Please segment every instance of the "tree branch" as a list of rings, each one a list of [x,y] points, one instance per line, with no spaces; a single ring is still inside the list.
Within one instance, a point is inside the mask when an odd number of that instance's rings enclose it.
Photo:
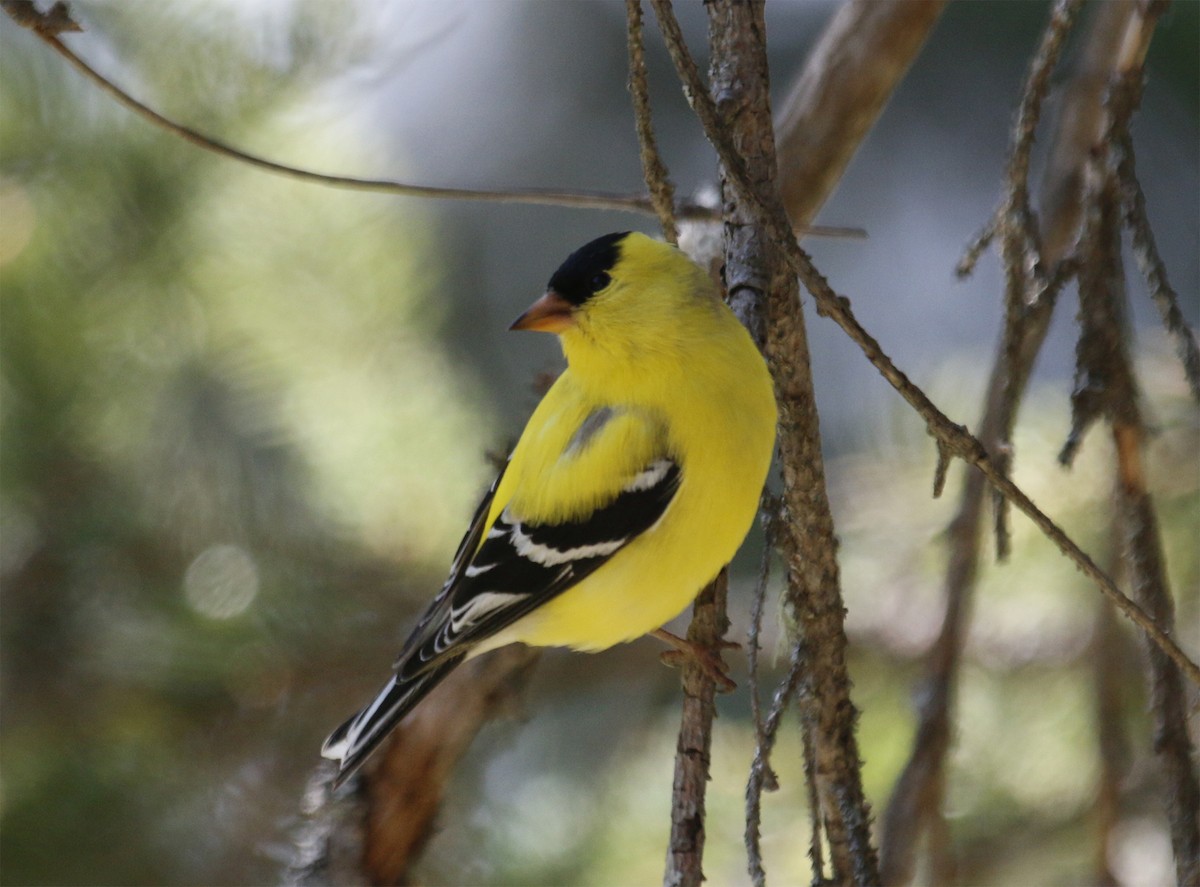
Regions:
[[[666,165],[662,160],[654,136],[649,96],[643,37],[643,16],[640,0],[626,0],[627,36],[630,69],[629,88],[633,101],[635,121],[639,144],[639,153],[645,182],[666,241],[678,244],[678,232],[674,212],[674,191]]]
[[[746,790],[746,818],[745,837],[749,874],[756,887],[764,887],[766,880],[761,851],[761,798],[764,790],[775,790],[778,786],[777,778],[769,762],[784,712],[800,686],[806,658],[801,644],[793,644],[790,666],[784,679],[776,688],[768,715],[761,725]],[[817,779],[814,772],[807,780],[810,790],[810,815],[814,820],[815,833],[812,843],[815,852],[812,856],[813,872],[820,873],[824,867],[820,852],[820,802],[816,792]],[[803,735],[806,748],[811,746],[812,731],[805,729]]]
[[[429,697],[400,724],[364,774],[355,775],[338,793],[330,791],[336,768],[323,763],[310,781],[304,800],[304,821],[298,830],[283,882],[296,887],[328,887],[361,883],[389,885],[409,883],[412,868],[434,832],[435,818],[452,771],[483,725],[511,707],[540,655],[538,650],[514,644],[487,654],[456,668]]]
[[[783,470],[782,498],[788,516],[777,524],[788,574],[786,605],[795,618],[794,661],[802,663],[802,719],[815,762],[813,780],[819,803],[813,813],[828,835],[834,878],[851,884],[877,881],[877,865],[870,839],[869,810],[862,788],[855,731],[857,712],[850,698],[836,538],[826,490],[807,342],[796,280],[774,240],[742,199],[742,188],[731,184],[727,159],[722,157],[723,202],[726,207],[726,283],[731,303],[764,346],[775,379],[780,412],[780,460]],[[719,100],[721,125],[757,199],[771,205],[785,218],[777,187],[763,3],[715,2],[708,4],[712,92]],[[668,44],[683,45],[667,3],[655,1],[655,11],[664,32],[673,31]],[[753,823],[748,830],[751,876],[762,878],[761,864],[755,864]],[[762,766],[751,773],[751,793],[766,774]],[[787,702],[787,687],[778,699]]]
[[[1177,355],[1183,368],[1193,399],[1200,404],[1200,348],[1182,313],[1178,296],[1168,280],[1165,264],[1159,254],[1147,214],[1144,195],[1136,174],[1133,144],[1129,132],[1118,135],[1118,155],[1117,172],[1125,210],[1125,224],[1131,234],[1133,252],[1140,270],[1148,285],[1151,297],[1159,310],[1164,327],[1175,343]]]
[[[1059,266],[1075,237],[1082,199],[1077,184],[1090,147],[1102,129],[1104,76],[1096,78],[1095,67],[1106,68],[1116,48],[1112,25],[1106,19],[1123,13],[1118,3],[1104,5],[1088,33],[1082,62],[1069,81],[1058,127],[1049,150],[1051,159],[1041,197],[1043,238],[1036,261],[1005,262],[1007,311],[1004,330],[990,376],[978,437],[999,460],[1006,477],[1011,467],[1011,437],[1016,415],[1035,360],[1046,335],[1061,281],[1026,301],[1024,294],[1031,285],[1026,267]],[[940,632],[926,658],[926,672],[919,691],[918,722],[908,761],[898,777],[883,817],[882,871],[885,884],[904,884],[912,879],[920,835],[940,816],[944,783],[944,764],[951,742],[952,711],[967,619],[978,573],[986,480],[983,474],[966,467],[959,508],[947,531],[949,556],[944,583],[946,602]],[[1033,221],[1027,192],[1029,155],[1044,91],[1076,4],[1057,5],[1030,65],[1013,129],[1002,206],[970,246],[958,269],[960,275],[968,274],[982,251],[998,232],[1009,242],[1006,258],[1036,243],[1038,238],[1025,230]],[[1008,542],[1003,508],[996,507],[997,552],[1001,555]]]
[[[1065,88],[1040,193],[1041,218],[1018,209],[1027,206],[1028,156],[1040,101],[1032,95],[1044,90],[1051,72],[1049,62],[1061,44],[1063,30],[1073,12],[1063,3],[1056,8],[1030,70],[1013,136],[1003,206],[1017,212],[999,212],[960,264],[960,274],[969,271],[981,247],[1000,228],[1008,242],[1005,259],[1010,308],[1005,333],[993,368],[979,435],[992,453],[1011,460],[1011,436],[1020,400],[1049,326],[1058,290],[1080,268],[1080,262],[1066,254],[1077,238],[1084,205],[1083,184],[1088,161],[1108,126],[1105,99],[1113,71],[1133,61],[1133,55],[1122,62],[1122,47],[1130,43],[1144,54],[1145,40],[1127,41],[1126,34],[1137,13],[1134,2],[1098,4],[1085,37],[1080,58]],[[927,817],[936,817],[940,807],[942,768],[948,744],[954,680],[961,655],[961,637],[978,566],[984,476],[967,469],[961,505],[949,531],[951,556],[946,577],[946,610],[940,635],[929,653],[917,734],[909,761],[898,779],[884,819],[883,865],[885,882],[902,883],[910,879],[915,863],[915,844]],[[1006,540],[1001,509],[997,509],[999,551]],[[1040,225],[1040,252],[1030,253],[1039,237],[1021,228]],[[1048,278],[1044,268],[1056,269]]]
[[[722,160],[730,182],[776,242],[781,245],[791,267],[815,299],[819,313],[833,319],[861,349],[873,365],[926,422],[927,430],[949,453],[974,465],[1004,497],[1015,505],[1129,618],[1176,662],[1192,682],[1200,686],[1200,669],[1142,608],[1128,598],[1079,546],[1036,506],[1030,498],[995,466],[982,444],[963,427],[953,422],[892,362],[873,337],[858,323],[846,298],[838,295],[814,266],[809,256],[796,242],[781,208],[775,209],[765,206],[755,193],[745,165],[725,137],[715,106],[704,90],[702,79],[682,40],[677,22],[670,28],[663,21],[675,19],[662,0],[655,0],[654,5],[689,101]]]
[[[46,16],[54,15],[52,23],[47,23],[29,0],[3,0],[3,8],[17,23],[31,30],[94,84],[122,105],[149,122],[205,150],[276,175],[336,188],[416,197],[621,211],[650,215],[658,214],[653,196],[627,195],[588,191],[548,189],[481,190],[411,184],[392,180],[359,178],[321,173],[280,163],[242,150],[170,119],[132,96],[91,67],[63,43],[56,35],[63,31],[82,31],[79,26],[66,17],[65,4],[57,4]],[[673,209],[680,218],[717,219],[720,214],[711,208],[686,199]],[[825,227],[823,233],[839,232],[836,236],[859,234],[856,229],[839,229]]]
[[[795,229],[814,218],[941,14],[942,2],[874,2],[870,0],[850,0],[842,4],[822,33],[776,117],[775,128],[780,185],[786,210]],[[759,715],[757,693],[751,688],[759,736],[747,788],[746,845],[751,877],[758,886],[766,882],[759,843],[762,790],[774,788],[775,780],[769,761],[781,716],[798,682],[802,647],[793,649],[793,667],[777,689],[765,725]],[[812,718],[802,714],[806,769],[814,829],[810,850],[814,873],[823,871],[819,803],[813,756]],[[769,545],[780,547],[778,503],[765,507]],[[750,664],[753,685],[756,662],[753,623]],[[756,614],[762,602],[756,597]]]
[[[132,96],[96,71],[57,38],[60,33],[84,30],[70,17],[68,5],[59,1],[43,15],[30,0],[0,0],[0,6],[14,22],[32,31],[93,83],[123,106],[151,123],[205,150],[283,177],[341,189],[426,198],[616,211],[659,216],[655,195],[626,195],[583,190],[533,188],[495,190],[458,188],[412,184],[386,179],[369,179],[321,173],[285,164],[244,151],[170,119]],[[697,201],[685,199],[677,202],[672,211],[677,218],[715,221],[721,217],[718,210]],[[804,229],[811,236],[861,238],[867,236],[861,228],[821,225]]]
[[[782,103],[775,122],[778,173],[783,202],[794,227],[803,230],[830,195],[861,142],[876,120],[940,17],[946,0],[905,0],[901,2],[880,2],[876,0],[850,0],[841,4],[808,57],[803,70]]]
[[[777,545],[780,502],[768,491],[764,489],[759,515],[765,538],[760,561],[759,573],[754,592],[749,626],[747,633],[747,651],[748,688],[756,737],[756,749],[761,749],[768,740],[762,715],[759,682],[759,654],[761,650],[760,638],[770,573],[772,551]],[[768,777],[773,784],[773,777]]]
[[[1039,235],[1030,202],[1028,185],[1030,158],[1043,103],[1066,38],[1082,4],[1082,0],[1057,0],[1030,67],[1016,120],[1006,178],[1006,195],[992,227],[1001,239],[1001,253],[1006,273],[1004,330],[1002,339],[1003,363],[1000,412],[1006,422],[991,449],[998,470],[1007,477],[1011,474],[1013,451],[1010,434],[1032,362],[1017,370],[1025,327],[1029,322],[1030,304],[1040,303],[1042,312],[1049,317],[1064,279],[1056,270],[1051,272],[1059,284],[1051,288],[1045,269]],[[1002,560],[1009,554],[1008,504],[1001,496],[993,495],[997,557]]]
[[[671,828],[663,883],[664,887],[700,887],[704,880],[702,864],[706,833],[705,798],[709,776],[712,724],[715,717],[715,682],[695,658],[684,658],[682,668],[683,708],[677,745],[672,795]],[[723,571],[696,599],[687,635],[688,642],[701,648],[717,652],[729,625],[726,615],[727,571]]]
[[[1092,641],[1087,652],[1091,665],[1091,676],[1094,695],[1094,714],[1100,770],[1094,807],[1097,827],[1093,883],[1107,887],[1117,887],[1117,881],[1110,869],[1116,827],[1119,823],[1121,787],[1128,775],[1131,755],[1129,739],[1123,721],[1125,676],[1133,672],[1134,666],[1112,607],[1104,599],[1096,599]],[[1114,526],[1114,562],[1119,561],[1119,529]],[[1113,563],[1113,572],[1119,572],[1119,564]]]
[[[1138,399],[1138,385],[1130,349],[1124,274],[1121,251],[1122,197],[1121,147],[1129,145],[1128,125],[1140,101],[1143,78],[1139,59],[1113,79],[1108,101],[1110,120],[1102,151],[1092,153],[1085,230],[1081,241],[1079,370],[1073,404],[1076,408],[1072,437],[1076,441],[1089,420],[1103,416],[1109,421],[1115,444],[1116,501],[1124,562],[1134,598],[1168,631],[1174,626],[1174,612],[1155,509],[1146,484],[1144,468],[1146,431]],[[1149,644],[1147,650],[1151,706],[1155,728],[1154,748],[1167,786],[1165,800],[1179,884],[1200,883],[1200,782],[1193,761],[1193,747],[1188,731],[1188,704],[1179,669],[1158,649]],[[1151,6],[1130,22],[1125,42],[1146,45],[1160,7]]]

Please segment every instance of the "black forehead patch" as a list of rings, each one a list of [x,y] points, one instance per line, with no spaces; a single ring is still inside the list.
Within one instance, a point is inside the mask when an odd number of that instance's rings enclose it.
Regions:
[[[568,257],[551,277],[548,286],[573,305],[581,305],[597,291],[607,285],[608,275],[618,260],[620,243],[630,232],[624,230],[599,237],[579,248]]]

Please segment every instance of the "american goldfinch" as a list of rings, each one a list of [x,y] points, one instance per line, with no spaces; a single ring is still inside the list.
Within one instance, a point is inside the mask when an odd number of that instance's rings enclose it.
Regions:
[[[772,456],[777,421],[773,386],[762,357],[705,272],[676,249],[639,233],[619,232],[595,239],[569,256],[550,279],[547,291],[510,328],[557,333],[568,365],[538,405],[505,466],[478,507],[453,560],[448,579],[415,626],[394,664],[394,675],[373,702],[332,733],[321,751],[339,763],[338,783],[355,771],[396,725],[446,674],[467,659],[514,642],[595,652],[649,633],[678,615],[733,556],[751,527]]]

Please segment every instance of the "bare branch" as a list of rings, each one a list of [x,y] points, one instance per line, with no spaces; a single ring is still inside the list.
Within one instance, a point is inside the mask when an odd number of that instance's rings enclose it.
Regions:
[[[926,421],[930,433],[955,455],[973,464],[1003,496],[1031,519],[1047,537],[1086,575],[1093,580],[1103,593],[1182,669],[1193,683],[1200,685],[1200,669],[1152,617],[1122,593],[1104,571],[1015,484],[997,468],[978,439],[944,415],[890,360],[875,341],[858,323],[851,312],[848,299],[837,296],[811,264],[806,254],[797,247],[789,248],[789,256],[817,301],[863,350],[881,373]]]
[[[1082,212],[1085,170],[1096,144],[1102,141],[1107,124],[1105,98],[1112,72],[1141,59],[1147,42],[1144,37],[1127,41],[1126,33],[1139,8],[1131,1],[1095,5],[1079,58],[1065,87],[1040,192],[1040,256],[1019,258],[1018,268],[1005,267],[1010,277],[1026,278],[1026,267],[1055,269],[1049,276],[1035,274],[1034,285],[994,364],[979,436],[998,460],[1011,458],[1011,434],[1020,400],[1049,325],[1058,290],[1078,271],[1080,263],[1067,253],[1077,239]],[[884,821],[883,872],[888,884],[909,881],[915,864],[915,843],[922,827],[929,821],[937,828],[945,747],[927,743],[926,736],[942,737],[948,730],[961,638],[978,565],[984,476],[967,469],[960,508],[948,532],[951,553],[946,578],[946,611],[941,632],[929,654],[916,742],[892,796]],[[983,236],[972,243],[958,270],[966,273],[1002,223],[1000,213],[987,225]],[[1027,188],[1027,159],[1010,160],[1006,187],[1011,191]],[[1049,74],[1043,56],[1034,60],[1026,85],[1027,93]],[[1027,152],[1031,130],[1018,125],[1014,130],[1012,154]],[[1030,244],[1032,236],[1009,232],[1015,242]],[[1019,205],[1027,198],[1010,194],[1004,205]],[[1043,52],[1060,40],[1046,35],[1041,43]],[[1003,521],[1003,510],[996,509],[997,521]],[[1033,107],[1032,101],[1022,101],[1023,108]],[[1018,115],[1018,120],[1029,120],[1028,113]]]
[[[1014,147],[1009,160],[1007,178],[1010,210],[1017,209],[1028,208],[1028,185],[1030,158],[1043,103],[1064,42],[1082,5],[1082,0],[1057,0],[1039,46],[1035,53],[1024,87],[1016,121]]]
[[[979,259],[991,244],[997,234],[997,223],[995,215],[969,243],[955,268],[956,277],[963,278],[969,277],[974,271]]]
[[[1138,387],[1130,349],[1121,247],[1122,200],[1120,190],[1121,145],[1128,142],[1128,125],[1140,101],[1142,81],[1140,63],[1159,8],[1151,7],[1132,20],[1124,42],[1139,45],[1138,63],[1123,69],[1112,83],[1108,99],[1110,123],[1102,152],[1094,152],[1089,181],[1085,233],[1081,239],[1079,375],[1072,401],[1075,411],[1071,442],[1076,442],[1087,422],[1103,415],[1109,422],[1115,442],[1118,516],[1122,534],[1122,552],[1133,596],[1166,631],[1174,626],[1174,610],[1154,505],[1147,489],[1143,467],[1146,433],[1138,400]],[[1188,730],[1188,704],[1179,669],[1152,644],[1147,650],[1151,703],[1155,726],[1154,748],[1164,775],[1165,799],[1179,884],[1200,882],[1200,782],[1193,761],[1193,747]]]
[[[406,884],[413,866],[434,831],[435,820],[448,779],[481,727],[514,704],[513,700],[528,677],[541,652],[515,644],[479,657],[453,671],[443,684],[399,725],[366,776],[358,775],[335,794],[330,789],[336,770],[324,763],[310,781],[304,800],[305,820],[297,834],[293,853],[283,883],[304,887],[363,883],[380,884]]]
[[[1125,211],[1125,224],[1131,233],[1133,252],[1139,268],[1149,287],[1150,295],[1158,308],[1165,328],[1175,343],[1176,351],[1183,368],[1193,399],[1200,404],[1200,352],[1195,335],[1188,326],[1181,310],[1178,296],[1168,280],[1165,265],[1158,251],[1146,210],[1144,194],[1136,174],[1133,144],[1127,131],[1117,137],[1118,164],[1117,169]]]
[[[6,0],[5,11],[31,29],[93,83],[128,109],[155,125],[207,151],[288,178],[342,189],[427,198],[533,205],[546,205],[585,209],[623,211],[656,216],[657,211],[652,198],[645,195],[626,195],[589,191],[546,189],[485,190],[419,185],[384,179],[369,179],[327,174],[287,165],[244,151],[168,118],[132,96],[96,71],[59,40],[53,31],[35,28],[27,19],[16,18],[9,6],[18,0]],[[711,208],[685,199],[674,211],[679,218],[716,219],[720,215]],[[826,226],[816,233],[856,236],[862,233],[857,229],[837,229]]]
[[[956,270],[960,277],[970,274],[979,257],[997,235],[1011,242],[1005,247],[1015,262],[1005,268],[1026,268],[1016,257],[1031,257],[1029,272],[1045,266],[1045,259],[1052,257],[1056,261],[1064,256],[1071,241],[1063,237],[1048,251],[1038,246],[1039,236],[1030,209],[1028,186],[1030,158],[1043,103],[1064,42],[1082,5],[1082,0],[1057,0],[1032,61],[1022,91],[1022,99],[1016,116],[1005,180],[1005,199],[979,235],[971,241]],[[1054,230],[1068,231],[1073,238],[1076,216]],[[1047,180],[1069,184],[1075,181],[1068,176],[1052,175]],[[1072,153],[1065,158],[1068,166],[1074,170],[1078,154]],[[1071,132],[1087,132],[1087,127],[1071,126],[1064,129]],[[1010,282],[1009,301],[1013,300],[1014,285]],[[1078,207],[1078,192],[1074,191],[1074,205]]]
[[[122,105],[155,125],[203,149],[276,175],[340,189],[426,198],[617,211],[655,216],[659,214],[653,197],[646,195],[626,195],[592,191],[539,188],[495,190],[471,189],[411,184],[387,179],[372,179],[326,174],[284,164],[246,152],[170,119],[133,97],[92,68],[57,38],[58,33],[83,30],[69,16],[65,4],[58,3],[42,16],[29,0],[0,0],[0,7],[18,24],[31,30],[92,82]],[[716,221],[721,217],[719,211],[700,202],[683,198],[672,208],[676,218]],[[811,236],[859,239],[867,235],[862,228],[823,225],[804,228],[804,233]]]
[[[765,738],[759,687],[759,654],[761,649],[760,638],[770,574],[771,554],[777,543],[780,503],[769,491],[764,490],[760,507],[760,520],[765,536],[758,577],[755,587],[747,639],[748,688],[756,736],[756,744],[760,747]]]
[[[1100,766],[1095,807],[1098,834],[1096,842],[1093,883],[1115,887],[1118,882],[1109,868],[1115,829],[1119,820],[1121,786],[1128,774],[1131,755],[1129,738],[1123,725],[1124,691],[1124,677],[1137,669],[1129,655],[1115,615],[1107,601],[1098,599],[1092,641],[1087,657],[1091,664],[1096,729]],[[1119,541],[1114,539],[1114,561],[1120,560],[1115,554],[1120,545]],[[1120,534],[1114,530],[1114,538]]]
[[[1157,647],[1147,644],[1150,705],[1154,721],[1153,748],[1163,775],[1164,798],[1175,861],[1177,883],[1184,885],[1200,883],[1200,782],[1193,759],[1194,749],[1188,730],[1188,700],[1179,670]],[[1143,428],[1114,423],[1113,432],[1117,447],[1118,498],[1117,503],[1123,537],[1122,553],[1127,565],[1132,594],[1168,630],[1174,624],[1174,607],[1169,587],[1155,508],[1141,474]]]
[[[630,69],[629,88],[633,101],[640,156],[644,179],[666,240],[673,244],[678,243],[678,232],[674,215],[674,189],[669,179],[669,174],[658,150],[654,136],[650,106],[643,37],[643,16],[640,0],[626,0],[627,36]]]
[[[811,883],[815,886],[826,883],[824,855],[822,847],[823,824],[822,809],[818,786],[816,753],[815,748],[815,728],[805,713],[806,706],[801,713],[801,734],[804,771],[810,826],[809,855],[811,865],[812,879]],[[804,652],[797,647],[797,653]]]
[[[1082,4],[1082,0],[1057,0],[1030,66],[1014,128],[1013,143],[1006,176],[1006,197],[996,222],[1006,274],[1004,331],[1002,338],[1005,365],[1011,367],[1017,364],[1034,289],[1044,285],[1045,277],[1039,234],[1030,204],[1028,184],[1030,158],[1043,103],[1064,43]],[[997,558],[1003,561],[1009,553],[1008,506],[1002,497],[994,496],[994,509]],[[1024,384],[1018,373],[1004,372],[1003,377],[1001,415],[1014,418]],[[994,453],[997,469],[1006,476],[1010,474],[1013,455],[1010,424],[996,443]]]
[[[1124,595],[1090,557],[1085,553],[1013,483],[997,474],[988,461],[974,463],[999,490],[1033,521],[1056,546],[1076,564],[1080,571],[1093,580],[1120,611],[1146,633],[1151,641],[1182,669],[1190,681],[1200,687],[1200,668],[1185,654],[1162,626],[1140,606]]]
[[[875,0],[850,0],[840,5],[807,59],[804,69],[781,105],[775,124],[779,177],[783,203],[794,226],[804,228],[832,192],[861,141],[877,119],[940,16],[946,0],[907,0],[903,2],[879,2]]]
[[[761,797],[764,790],[775,790],[778,786],[777,778],[770,763],[770,759],[784,712],[799,687],[806,664],[802,644],[795,644],[792,650],[790,667],[785,677],[776,689],[767,718],[762,724],[760,737],[757,743],[746,790],[746,815],[745,840],[748,856],[749,873],[756,887],[765,886],[765,874],[761,854]],[[810,814],[818,823],[820,818],[820,803],[815,794],[817,781],[815,774],[808,780],[813,791]],[[818,828],[815,840],[818,855],[814,860],[814,873],[820,873],[824,867],[819,855],[820,841]],[[803,734],[806,745],[812,742],[811,731],[806,729]]]
[[[1033,274],[1040,263],[1041,256],[1037,243],[1038,237],[1029,202],[1028,184],[1030,158],[1043,103],[1064,42],[1082,5],[1082,0],[1057,0],[1039,46],[1035,52],[1022,92],[1022,99],[1016,117],[1006,176],[1005,200],[979,235],[972,240],[958,266],[958,275],[969,274],[981,253],[998,234],[1008,242],[1004,248],[1011,251],[1011,255],[1032,254],[1035,264],[1026,271]],[[1012,268],[1023,267],[1019,262],[1014,261]]]
[[[653,4],[683,84],[685,95],[700,119],[710,142],[714,145],[738,194],[762,221],[772,238],[782,247],[790,265],[813,296],[820,313],[833,319],[863,351],[872,364],[926,422],[928,431],[954,455],[974,465],[1004,497],[1017,506],[1086,575],[1188,675],[1188,679],[1200,686],[1200,669],[1140,607],[1124,595],[1092,559],[995,466],[980,441],[947,417],[893,362],[853,315],[849,300],[835,293],[791,234],[787,218],[765,206],[754,191],[744,163],[726,139],[715,108],[682,39],[677,22],[671,27],[663,25],[666,17],[674,18],[662,0],[654,0]]]
[[[954,455],[938,441],[937,446],[937,461],[934,474],[932,496],[939,499],[944,489],[949,467]]]
[[[1094,185],[1085,193],[1086,225],[1078,250],[1081,266],[1079,281],[1079,337],[1077,341],[1075,386],[1071,396],[1072,420],[1070,433],[1058,460],[1065,466],[1070,465],[1089,426],[1106,415],[1114,424],[1141,427],[1137,396],[1125,349],[1126,326],[1124,277],[1121,260],[1119,205],[1115,182],[1098,163],[1089,177]]]
[[[663,887],[699,887],[704,880],[702,862],[705,839],[705,797],[709,777],[712,724],[715,714],[715,682],[694,657],[683,659],[683,710],[677,747],[672,795],[671,828]],[[695,603],[687,637],[689,643],[704,649],[718,651],[729,624],[726,615],[727,573],[724,569],[714,581],[701,592]]]
[[[857,713],[850,697],[836,539],[825,483],[810,363],[797,283],[771,233],[763,226],[755,205],[770,204],[779,217],[787,219],[778,195],[762,3],[715,2],[708,4],[712,93],[720,97],[719,126],[735,147],[721,153],[726,252],[726,281],[730,302],[765,351],[775,379],[780,413],[779,440],[787,518],[778,524],[787,570],[786,603],[795,620],[794,657],[804,661],[803,726],[811,741],[818,805],[813,814],[827,832],[835,879],[852,883],[871,883],[877,879],[877,864],[870,838],[869,810],[862,787],[855,730]],[[687,54],[669,4],[655,0],[655,12],[674,58]],[[752,877],[763,878],[752,822],[747,836]],[[766,776],[764,768],[752,772],[747,794],[751,806]],[[731,156],[746,175],[741,184],[732,184]],[[752,190],[757,204],[748,204],[744,198]],[[692,88],[705,92],[697,77]],[[783,687],[783,703],[790,689]]]

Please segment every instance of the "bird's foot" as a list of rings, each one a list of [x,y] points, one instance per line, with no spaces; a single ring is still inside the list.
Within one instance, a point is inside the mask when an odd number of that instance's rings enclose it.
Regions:
[[[736,689],[737,685],[728,675],[728,667],[721,657],[720,651],[724,649],[740,649],[740,644],[722,639],[717,643],[717,650],[706,647],[680,637],[663,629],[656,629],[649,634],[674,648],[660,653],[660,661],[669,666],[682,668],[689,661],[695,663],[715,685],[719,692],[728,693]]]

